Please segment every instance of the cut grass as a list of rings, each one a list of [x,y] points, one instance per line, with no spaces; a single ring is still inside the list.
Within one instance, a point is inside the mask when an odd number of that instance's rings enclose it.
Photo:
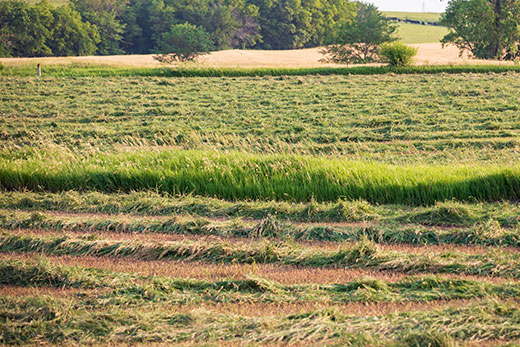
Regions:
[[[109,272],[86,268],[54,265],[45,260],[37,262],[22,262],[15,260],[0,260],[0,285],[16,285],[22,287],[30,287],[81,288],[85,289],[98,288],[111,288],[111,292],[106,290],[99,293],[97,298],[90,298],[89,303],[92,307],[128,303],[167,301],[172,304],[223,303],[241,302],[272,303],[280,304],[304,302],[336,304],[358,302],[417,302],[440,301],[500,297],[504,299],[520,299],[520,283],[493,284],[463,279],[449,279],[431,276],[411,277],[404,278],[396,282],[387,282],[373,278],[359,278],[349,282],[320,285],[315,284],[285,285],[250,275],[244,280],[223,280],[214,282],[153,276],[145,277],[132,274]]]
[[[406,254],[394,251],[381,251],[373,244],[367,241],[333,251],[305,249],[296,245],[282,242],[264,242],[241,244],[236,243],[192,241],[158,242],[147,242],[103,240],[92,240],[87,238],[53,237],[42,237],[27,235],[4,235],[0,239],[0,252],[15,252],[40,253],[50,255],[81,255],[101,257],[117,257],[156,260],[178,260],[201,261],[216,263],[237,263],[252,264],[257,263],[290,265],[308,267],[336,267],[390,270],[408,273],[442,273],[500,277],[515,279],[520,279],[520,255],[515,252],[500,251],[496,249],[484,254],[464,254],[453,252],[438,254]]]
[[[43,231],[71,231],[84,233],[95,232],[113,233],[146,234],[145,238],[157,240],[168,240],[161,235],[192,235],[260,239],[264,238],[285,239],[300,241],[327,241],[332,242],[359,241],[367,238],[380,244],[454,245],[507,246],[516,247],[520,246],[520,229],[504,229],[494,220],[475,225],[471,228],[457,229],[458,228],[442,229],[428,228],[418,225],[401,225],[393,223],[368,223],[348,225],[309,225],[301,224],[295,225],[281,222],[270,216],[258,221],[244,221],[240,219],[221,220],[217,221],[187,216],[177,216],[159,219],[116,215],[61,215],[0,210],[0,227],[7,230],[28,229],[35,229]]]
[[[474,165],[417,165],[399,166],[306,156],[273,155],[265,156],[237,153],[223,153],[192,151],[165,151],[160,152],[140,151],[111,154],[98,154],[83,158],[55,153],[39,151],[23,159],[19,159],[16,154],[4,154],[4,159],[0,164],[0,187],[7,190],[25,190],[57,192],[71,190],[95,190],[109,193],[152,189],[173,194],[184,194],[189,193],[232,200],[251,199],[299,201],[335,201],[339,199],[354,200],[364,199],[372,203],[386,203],[416,205],[428,204],[451,199],[463,201],[481,201],[520,200],[520,166]]]
[[[330,309],[278,317],[245,317],[233,315],[218,314],[203,309],[174,314],[171,306],[155,303],[139,306],[140,310],[135,310],[135,306],[111,307],[91,311],[80,305],[73,312],[71,300],[44,298],[16,298],[2,297],[0,302],[1,316],[9,320],[9,324],[0,323],[2,343],[17,343],[41,341],[58,343],[71,342],[78,343],[111,342],[153,342],[159,341],[172,343],[187,342],[231,342],[272,344],[276,343],[295,344],[333,342],[345,345],[387,345],[392,342],[401,346],[415,346],[440,340],[454,344],[453,339],[469,341],[484,341],[494,339],[515,339],[520,336],[518,307],[514,304],[492,301],[481,302],[464,307],[448,308],[423,312],[415,312],[376,317],[359,317],[343,314],[336,310]]]
[[[21,157],[31,156],[35,149],[19,150],[28,146],[55,153],[71,150],[79,157],[98,151],[109,152],[139,147],[144,150],[187,149],[251,152],[260,154],[279,153],[342,157],[359,161],[374,161],[394,164],[451,163],[472,165],[486,163],[509,165],[516,163],[520,149],[520,121],[517,116],[520,105],[515,96],[520,85],[516,74],[497,74],[453,75],[439,75],[331,76],[240,78],[183,78],[179,79],[132,77],[97,78],[2,78],[2,101],[0,105],[0,145],[3,151]]]
[[[140,216],[158,216],[189,215],[210,218],[239,218],[262,219],[272,216],[281,221],[318,223],[357,222],[413,223],[430,226],[467,227],[486,223],[490,220],[495,220],[503,227],[516,227],[520,222],[520,208],[518,204],[504,202],[483,204],[471,204],[454,201],[439,202],[432,206],[411,208],[403,205],[374,205],[362,200],[358,201],[341,201],[326,203],[313,201],[306,203],[296,203],[272,201],[253,201],[249,200],[236,202],[198,196],[161,194],[150,190],[148,191],[124,193],[114,193],[66,191],[58,193],[42,193],[27,191],[0,192],[0,209],[13,209],[29,211],[54,211],[62,213],[125,214]]]

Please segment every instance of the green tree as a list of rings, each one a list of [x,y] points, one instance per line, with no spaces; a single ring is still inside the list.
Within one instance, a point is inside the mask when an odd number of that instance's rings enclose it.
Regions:
[[[10,57],[39,57],[52,55],[52,50],[47,43],[52,34],[51,25],[53,21],[52,8],[45,0],[33,6],[21,1],[14,0],[12,1],[0,1],[0,55]]]
[[[312,20],[311,11],[303,7],[301,0],[251,0],[250,3],[258,7],[259,11],[259,17],[260,33],[262,37],[262,42],[258,47],[265,49],[289,49],[302,48],[311,38],[310,32]]]
[[[379,60],[379,47],[384,43],[391,42],[397,40],[394,36],[396,26],[385,18],[373,4],[358,3],[356,17],[352,20],[348,20],[338,24],[335,29],[329,40],[329,45],[321,52],[327,57],[322,60],[326,62],[343,63],[365,63],[374,62]]]
[[[52,10],[53,18],[52,26],[53,30],[51,37],[49,38],[48,45],[54,56],[64,56],[91,55],[95,53],[97,49],[96,44],[100,42],[100,37],[96,27],[87,22],[82,22],[80,14],[67,5],[56,8]]]
[[[71,0],[74,7],[81,15],[83,20],[93,24],[97,27],[100,37],[100,41],[97,45],[97,54],[103,55],[118,54],[125,53],[121,46],[125,25],[121,20],[121,16],[128,4],[128,0]]]
[[[448,5],[446,12],[443,16],[442,23],[450,28],[450,32],[442,40],[443,44],[453,44],[457,46],[462,54],[468,50],[474,57],[484,59],[512,60],[520,58],[520,0],[451,0]]]
[[[161,62],[167,63],[171,63],[175,61],[191,61],[200,55],[209,53],[213,47],[210,36],[204,29],[185,22],[184,24],[178,24],[171,27],[169,32],[163,33],[157,43],[157,51],[158,55],[153,57]]]
[[[151,53],[156,46],[156,40],[159,35],[169,30],[169,27],[177,23],[176,17],[173,22],[164,18],[164,11],[165,5],[163,0],[131,0],[128,6],[122,15],[122,20],[125,25],[125,31],[123,35],[123,45],[127,53],[135,54],[144,53]],[[166,11],[171,12],[171,7]],[[165,27],[161,31],[161,26]]]

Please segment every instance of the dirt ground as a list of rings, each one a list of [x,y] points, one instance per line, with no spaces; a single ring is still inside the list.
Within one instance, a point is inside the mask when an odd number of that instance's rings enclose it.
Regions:
[[[320,52],[320,47],[307,49],[276,51],[244,50],[227,50],[214,52],[208,55],[200,57],[197,62],[188,64],[192,66],[215,67],[239,67],[243,68],[262,67],[305,67],[340,66],[332,64],[324,64],[318,61],[324,57]],[[29,64],[41,63],[42,65],[49,64],[89,64],[131,67],[160,67],[160,63],[153,59],[153,55],[120,55],[116,56],[99,56],[51,58],[1,58],[0,62],[6,65]],[[439,64],[450,65],[477,64],[487,64],[491,63],[508,64],[501,62],[471,59],[466,56],[460,57],[458,49],[454,46],[442,47],[441,43],[429,43],[425,44],[412,44],[420,50],[415,59],[417,65],[435,65]]]

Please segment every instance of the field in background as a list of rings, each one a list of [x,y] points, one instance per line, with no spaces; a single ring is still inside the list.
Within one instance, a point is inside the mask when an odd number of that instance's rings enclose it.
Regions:
[[[412,20],[430,22],[437,22],[441,19],[441,14],[439,13],[434,13],[406,12],[401,12],[383,11],[382,13],[387,17],[393,17],[401,19],[405,19]]]
[[[189,68],[306,68],[333,67],[345,67],[345,65],[329,64],[324,64],[319,61],[323,58],[319,48],[278,51],[254,50],[230,50],[214,52],[208,55],[200,57],[197,62],[178,65],[177,66]],[[34,69],[35,64],[39,63],[43,64],[43,70],[45,74],[45,65],[51,65],[105,67],[137,68],[162,67],[170,67],[161,64],[153,59],[153,55],[122,55],[120,56],[63,57],[43,58],[0,58],[0,62],[9,67],[22,68],[30,66]],[[505,62],[471,59],[467,55],[459,56],[459,51],[456,47],[451,45],[444,47],[439,43],[412,44],[418,48],[418,54],[415,60],[415,65],[513,65],[513,62]]]
[[[448,33],[448,29],[446,27],[426,25],[422,25],[405,23],[397,23],[398,28],[397,35],[400,41],[407,44],[439,43],[444,36]]]

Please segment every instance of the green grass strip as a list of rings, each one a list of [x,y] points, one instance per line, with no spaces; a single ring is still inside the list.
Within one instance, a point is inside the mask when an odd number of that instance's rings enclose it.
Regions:
[[[283,242],[254,242],[246,244],[232,244],[224,242],[185,241],[163,242],[152,242],[103,240],[89,240],[87,236],[83,238],[57,237],[41,237],[29,235],[13,235],[5,234],[0,237],[0,252],[35,252],[50,255],[63,255],[107,257],[124,257],[153,260],[178,260],[203,261],[217,263],[231,263],[252,264],[256,263],[290,265],[312,267],[330,267],[363,268],[398,271],[408,273],[445,273],[502,277],[516,279],[520,278],[520,254],[497,249],[484,254],[465,254],[450,252],[439,254],[408,254],[396,251],[382,251],[373,243],[365,241],[334,251],[314,250]]]
[[[449,73],[453,74],[468,73],[491,73],[520,72],[520,65],[505,66],[501,65],[442,65],[401,67],[397,68],[388,66],[378,67],[354,67],[334,68],[328,67],[306,68],[170,68],[166,67],[160,68],[133,68],[87,65],[49,65],[43,67],[43,77],[78,77],[97,76],[101,77],[124,76],[146,76],[169,77],[250,77],[273,76],[295,76],[318,75],[376,75],[393,73],[398,74],[426,74]],[[7,67],[0,75],[13,76],[34,76],[36,69],[31,65]]]
[[[295,201],[329,201],[362,199],[374,203],[389,203],[415,205],[428,204],[451,199],[463,201],[481,201],[520,200],[520,166],[476,165],[447,166],[443,165],[416,165],[398,166],[319,157],[284,155],[256,155],[240,153],[221,153],[197,151],[163,151],[159,152],[141,151],[110,154],[98,154],[84,159],[45,152],[42,157],[35,155],[22,159],[9,157],[0,162],[0,187],[6,190],[25,190],[57,192],[71,190],[93,190],[105,192],[126,192],[151,189],[174,194],[185,194],[189,193],[231,200],[257,199]]]

